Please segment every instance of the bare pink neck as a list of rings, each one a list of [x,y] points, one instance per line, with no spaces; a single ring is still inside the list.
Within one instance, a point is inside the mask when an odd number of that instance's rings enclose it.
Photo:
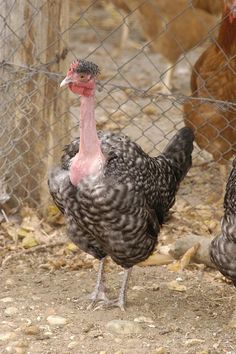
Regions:
[[[82,95],[81,99],[80,114],[80,148],[79,153],[83,155],[92,155],[98,151],[100,151],[100,143],[97,135],[95,115],[95,100],[94,96],[87,97]]]
[[[70,180],[73,185],[78,185],[81,179],[87,176],[91,175],[95,175],[101,172],[105,159],[101,151],[100,142],[98,138],[96,129],[95,112],[95,100],[94,95],[88,97],[84,96],[81,97],[80,116],[80,143],[79,152],[75,156],[72,161],[70,169]]]

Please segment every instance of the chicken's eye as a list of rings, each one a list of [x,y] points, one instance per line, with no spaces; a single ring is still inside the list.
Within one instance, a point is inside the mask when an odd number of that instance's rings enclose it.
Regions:
[[[79,74],[79,79],[82,81],[87,81],[88,79],[88,75],[85,73],[79,73],[78,76]]]

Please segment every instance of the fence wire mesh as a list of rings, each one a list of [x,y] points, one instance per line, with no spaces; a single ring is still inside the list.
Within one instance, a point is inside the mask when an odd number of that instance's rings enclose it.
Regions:
[[[222,116],[223,124],[210,122],[215,132],[203,133],[205,141],[201,147],[195,146],[193,166],[180,191],[176,207],[188,213],[188,224],[204,224],[204,233],[213,233],[218,226],[218,220],[221,212],[215,200],[220,197],[227,177],[219,174],[219,162],[225,162],[227,166],[235,150],[235,102],[236,91],[213,96],[209,87],[213,81],[223,76],[230,64],[233,75],[236,68],[235,55],[230,58],[223,47],[219,49],[225,56],[225,64],[206,81],[200,79],[199,94],[191,98],[190,82],[191,72],[195,70],[194,64],[205,49],[213,43],[220,45],[216,40],[220,26],[223,20],[221,16],[223,4],[221,0],[190,1],[186,0],[166,1],[161,0],[101,1],[93,1],[89,0],[64,2],[60,0],[11,0],[0,2],[0,58],[1,76],[0,80],[1,94],[0,102],[1,122],[0,140],[1,144],[0,161],[1,170],[0,183],[0,201],[3,218],[27,204],[40,210],[44,209],[50,202],[47,189],[47,175],[50,168],[58,162],[63,146],[78,134],[79,99],[59,88],[59,82],[64,76],[71,61],[75,58],[88,58],[98,64],[101,69],[97,93],[97,125],[99,129],[110,130],[127,134],[152,156],[159,154],[177,130],[184,125],[183,105],[187,102],[195,109],[199,105],[207,110],[209,105]],[[213,141],[219,136],[226,146],[222,152],[220,145],[216,154]],[[230,130],[229,134],[222,133],[227,126]],[[227,81],[223,80],[219,85],[225,85]]]

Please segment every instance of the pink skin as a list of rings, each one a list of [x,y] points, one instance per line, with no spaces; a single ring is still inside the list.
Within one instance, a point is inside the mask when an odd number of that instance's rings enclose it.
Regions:
[[[83,73],[77,73],[73,71],[73,63],[61,85],[68,85],[72,92],[81,96],[80,117],[80,146],[79,151],[73,159],[70,168],[70,181],[76,187],[84,177],[91,176],[95,176],[101,174],[105,163],[105,158],[101,150],[100,143],[97,134],[95,116],[95,99],[94,95],[95,91],[95,79],[91,75]]]

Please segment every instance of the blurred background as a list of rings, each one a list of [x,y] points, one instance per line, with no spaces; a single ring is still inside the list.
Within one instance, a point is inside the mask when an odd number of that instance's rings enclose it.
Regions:
[[[0,141],[0,221],[22,223],[22,209],[29,208],[36,211],[48,221],[55,224],[64,223],[49,197],[47,182],[48,171],[59,162],[63,146],[78,134],[80,100],[65,90],[59,88],[59,84],[65,75],[72,60],[76,58],[87,58],[100,66],[101,72],[99,79],[97,94],[97,129],[109,130],[126,134],[140,145],[145,151],[153,156],[159,154],[177,130],[184,125],[183,112],[183,104],[190,99],[190,79],[194,64],[204,50],[215,41],[220,26],[223,1],[211,0],[196,1],[180,0],[173,1],[153,0],[147,1],[133,0],[129,1],[53,0],[10,0],[0,2],[0,110],[1,118]],[[222,195],[224,184],[219,171],[219,163],[205,150],[199,149],[196,144],[194,155],[193,166],[180,189],[174,211],[174,218],[179,220],[178,225],[166,229],[164,237],[168,238],[173,232],[180,236],[189,229],[196,234],[212,236],[219,231],[219,221],[222,214]],[[227,160],[225,164],[230,166],[231,162]]]

